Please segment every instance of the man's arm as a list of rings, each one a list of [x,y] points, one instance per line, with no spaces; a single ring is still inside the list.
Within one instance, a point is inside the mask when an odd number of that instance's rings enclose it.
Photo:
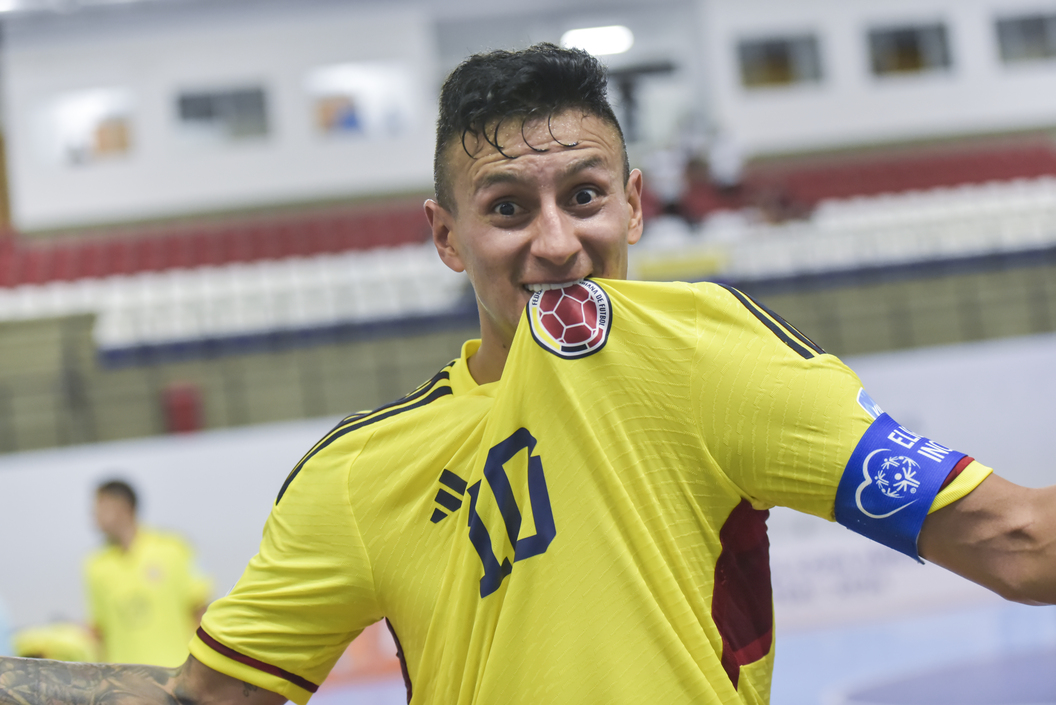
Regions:
[[[0,658],[0,705],[130,705],[134,703],[156,703],[160,705],[281,705],[287,701],[285,697],[219,673],[190,657],[181,667],[173,669],[150,666],[111,664],[84,664],[32,659]]]
[[[918,548],[922,557],[990,589],[1007,599],[1028,604],[1056,604],[1056,486],[1039,489],[1021,487],[992,474],[967,496],[928,516],[919,535]]]

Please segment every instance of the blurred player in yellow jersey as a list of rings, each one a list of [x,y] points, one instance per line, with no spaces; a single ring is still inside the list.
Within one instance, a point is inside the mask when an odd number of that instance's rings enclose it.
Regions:
[[[91,632],[80,624],[62,621],[21,629],[14,635],[14,644],[15,654],[19,656],[63,661],[92,662],[99,660],[97,640]]]
[[[88,600],[92,625],[101,642],[103,658],[109,662],[177,666],[188,657],[187,643],[209,600],[211,582],[198,570],[192,548],[179,536],[152,530],[139,524],[136,514],[137,498],[131,486],[119,479],[100,484],[95,495],[95,516],[98,527],[106,537],[106,546],[91,554],[86,564]]]
[[[231,593],[211,605],[191,645],[192,656],[180,670],[46,666],[0,660],[0,704],[37,705],[56,700],[88,703],[129,693],[146,702],[305,704],[348,643],[366,626],[385,617],[399,643],[411,703],[635,704],[768,703],[774,646],[766,519],[768,507],[782,505],[832,520],[915,558],[924,557],[1019,601],[1056,603],[1056,488],[1030,490],[1006,482],[972,458],[904,428],[882,411],[850,370],[773,312],[736,290],[718,285],[626,282],[627,252],[642,234],[642,174],[629,168],[622,133],[606,98],[606,70],[588,53],[541,45],[522,51],[472,56],[448,77],[441,94],[434,168],[436,198],[425,205],[437,252],[451,269],[467,272],[477,297],[482,337],[464,344],[461,356],[408,396],[375,410],[349,416],[307,452],[280,488],[258,552]]]

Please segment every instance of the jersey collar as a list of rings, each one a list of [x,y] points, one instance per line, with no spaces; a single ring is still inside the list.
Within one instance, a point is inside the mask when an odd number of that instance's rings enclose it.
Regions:
[[[473,339],[465,342],[462,347],[460,357],[450,369],[450,382],[453,394],[457,396],[465,394],[476,393],[484,394],[488,396],[494,396],[499,382],[496,382],[480,385],[475,381],[469,371],[468,364],[468,359],[477,352],[481,344],[481,339]]]

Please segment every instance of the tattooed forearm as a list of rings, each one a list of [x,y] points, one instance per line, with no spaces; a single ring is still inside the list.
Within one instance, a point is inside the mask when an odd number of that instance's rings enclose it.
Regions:
[[[147,666],[70,663],[33,659],[0,658],[0,705],[130,705],[137,703],[164,705],[193,705],[194,700],[181,695],[177,680],[181,670]]]

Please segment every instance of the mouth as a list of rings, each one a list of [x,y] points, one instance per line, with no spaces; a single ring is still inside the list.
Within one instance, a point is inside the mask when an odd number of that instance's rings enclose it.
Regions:
[[[571,281],[558,283],[549,283],[527,284],[524,285],[525,290],[531,293],[557,289],[562,289],[573,285],[583,280],[581,279]]]

